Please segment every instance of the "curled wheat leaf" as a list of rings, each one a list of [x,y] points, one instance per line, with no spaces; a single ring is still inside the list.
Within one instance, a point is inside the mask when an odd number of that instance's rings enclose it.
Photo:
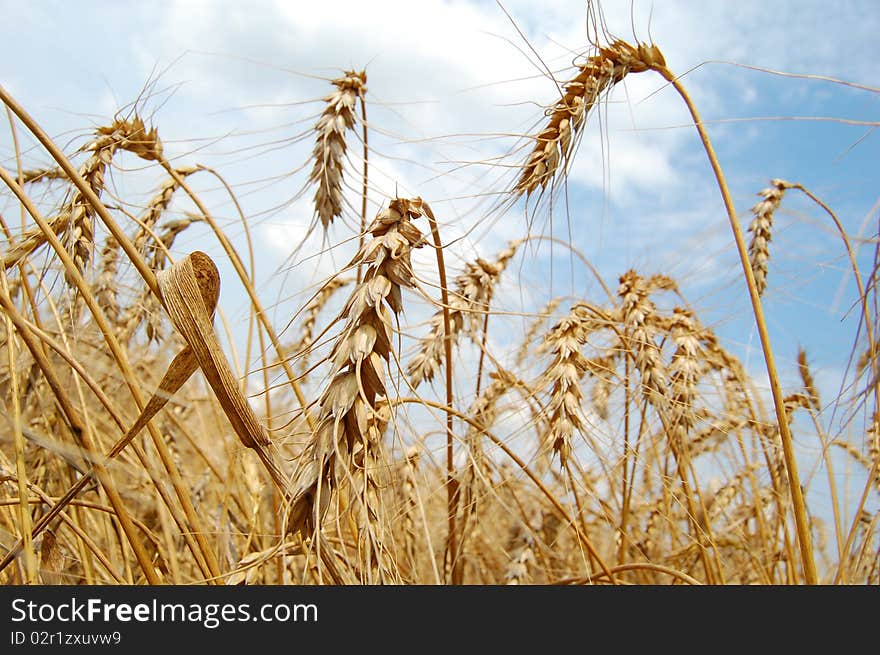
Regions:
[[[192,349],[194,356],[243,445],[252,449],[258,444],[265,446],[269,445],[268,435],[257,419],[241,392],[215,334],[209,312],[204,299],[206,294],[219,293],[219,272],[210,257],[197,250],[167,270],[159,273],[157,280],[169,315],[176,328]]]

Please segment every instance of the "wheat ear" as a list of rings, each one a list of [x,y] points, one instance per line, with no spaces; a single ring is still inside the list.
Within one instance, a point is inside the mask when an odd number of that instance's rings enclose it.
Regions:
[[[343,77],[335,79],[330,82],[337,88],[333,93],[324,98],[325,107],[315,126],[316,142],[313,151],[314,164],[308,182],[317,185],[314,198],[315,211],[320,220],[325,232],[334,219],[342,215],[343,207],[343,170],[347,147],[345,137],[346,131],[354,128],[356,120],[355,108],[357,100],[366,94],[366,71],[357,72],[346,71]]]
[[[646,280],[634,271],[630,270],[621,276],[618,294],[621,299],[622,322],[627,336],[628,346],[641,377],[642,387],[648,398],[662,411],[668,377],[662,360],[660,351],[654,339],[655,327],[652,320],[655,313],[655,307],[649,296],[656,279]]]
[[[522,242],[514,241],[498,254],[494,261],[487,261],[481,258],[466,264],[463,272],[455,278],[455,292],[449,295],[448,311],[449,331],[448,339],[454,344],[462,331],[476,332],[482,318],[488,311],[495,288],[501,275]],[[417,387],[424,381],[430,382],[440,369],[444,356],[444,349],[447,338],[444,326],[444,312],[442,308],[431,317],[429,334],[420,340],[417,352],[407,367],[407,374],[413,387]]]
[[[171,176],[163,183],[157,193],[150,199],[138,220],[139,227],[132,240],[133,245],[138,251],[143,253],[153,229],[162,215],[169,207],[175,193],[180,187],[180,180],[198,171],[199,167],[185,167],[176,169],[177,177]]]
[[[511,557],[505,572],[505,584],[510,585],[521,585],[527,583],[529,578],[529,569],[535,564],[535,541],[531,527],[523,523],[516,526],[513,530],[510,539]]]
[[[869,471],[873,474],[871,480],[876,489],[880,492],[880,417],[875,413],[873,416],[867,431],[869,462]]]
[[[331,363],[331,381],[320,397],[320,413],[310,440],[300,456],[293,484],[293,501],[290,512],[290,530],[316,529],[330,502],[334,490],[353,481],[356,458],[366,462],[375,446],[368,438],[368,429],[387,393],[385,382],[385,368],[392,352],[393,334],[392,317],[403,309],[401,289],[412,287],[414,283],[410,260],[411,249],[423,245],[423,235],[411,220],[424,215],[421,199],[398,199],[377,214],[369,230],[372,237],[355,256],[351,266],[365,265],[363,279],[354,289],[337,320],[345,323],[329,356]]]
[[[549,120],[545,128],[533,138],[535,145],[521,172],[514,189],[516,195],[530,195],[539,187],[543,190],[554,178],[561,165],[565,167],[573,151],[577,133],[583,125],[587,115],[605,92],[624,79],[627,74],[647,71],[654,65],[665,65],[665,60],[657,47],[641,44],[637,47],[618,40],[608,46],[599,48],[598,54],[590,56],[580,65],[577,75],[564,85],[562,96],[547,112]]]
[[[300,367],[303,372],[309,369],[308,360],[315,339],[314,330],[319,315],[336,291],[350,283],[351,278],[336,276],[325,283],[305,307],[305,315],[302,321],[300,333],[297,339],[290,347],[290,352],[300,356]]]
[[[129,120],[117,120],[111,125],[98,128],[92,141],[83,148],[92,153],[77,172],[97,197],[103,192],[105,172],[117,150],[127,150],[146,160],[156,160],[161,155],[162,145],[155,129],[147,130],[142,120],[136,116]],[[69,232],[66,242],[78,269],[82,272],[90,260],[94,242],[94,222],[95,210],[80,189],[75,189],[70,200],[56,217],[50,221],[50,226],[55,235]],[[4,267],[8,269],[46,242],[46,235],[41,229],[27,231],[2,257]]]
[[[676,306],[673,311],[671,333],[676,349],[672,356],[669,367],[670,389],[670,435],[674,441],[676,450],[680,452],[687,442],[687,437],[696,422],[696,415],[694,409],[697,382],[701,372],[701,347],[691,311]]]
[[[57,167],[48,167],[50,168],[22,170],[19,179],[22,184],[41,182],[45,182],[62,179],[66,179],[64,171]]]
[[[546,408],[550,415],[549,432],[541,451],[551,450],[559,455],[562,465],[566,463],[571,451],[573,433],[584,429],[581,406],[583,395],[580,383],[589,366],[586,358],[581,351],[588,335],[595,327],[595,319],[581,304],[572,307],[569,315],[553,326],[544,339],[552,355],[552,361],[542,376],[543,386],[551,386],[550,399]]]
[[[82,176],[95,193],[99,197],[104,188],[106,169],[118,149],[128,150],[147,160],[156,160],[161,156],[162,146],[155,129],[147,130],[142,120],[138,116],[130,120],[115,120],[112,125],[99,128],[96,133],[96,139],[85,147],[93,153],[82,169]],[[68,245],[78,269],[83,273],[91,258],[91,254],[94,247],[94,211],[83,195],[76,191],[67,210],[71,230]]]
[[[763,199],[752,207],[753,219],[748,229],[751,234],[751,238],[748,246],[749,258],[759,296],[763,294],[767,285],[768,262],[770,257],[769,244],[772,238],[772,231],[774,214],[780,205],[786,189],[792,187],[788,182],[778,179],[771,180],[771,186],[762,190],[758,195]]]

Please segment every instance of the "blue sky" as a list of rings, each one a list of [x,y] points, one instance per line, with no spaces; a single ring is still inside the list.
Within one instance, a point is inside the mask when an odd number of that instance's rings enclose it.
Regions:
[[[234,185],[254,231],[259,281],[279,325],[350,252],[343,244],[334,255],[298,264],[285,277],[275,274],[310,223],[309,194],[297,200],[311,146],[307,133],[321,107],[318,101],[329,89],[326,79],[347,68],[367,68],[373,144],[371,212],[395,189],[430,200],[443,225],[453,266],[477,254],[490,255],[526,232],[524,213],[515,209],[489,224],[476,195],[500,191],[492,182],[505,169],[483,165],[460,167],[453,162],[484,161],[510,153],[518,134],[534,130],[556,89],[542,71],[545,65],[564,77],[566,67],[585,47],[585,2],[510,2],[504,4],[526,42],[496,2],[198,2],[0,2],[4,56],[0,81],[62,145],[82,145],[90,125],[104,123],[154,81],[154,94],[141,104],[178,162],[214,165]],[[876,121],[880,94],[819,80],[781,77],[717,61],[827,76],[880,88],[875,57],[880,11],[875,2],[635,2],[604,2],[607,29],[626,40],[652,38],[684,80],[706,120],[745,227],[757,192],[776,176],[806,185],[835,209],[851,236],[876,237],[880,137],[868,128],[808,117]],[[558,204],[552,218],[554,233],[572,243],[596,265],[610,287],[626,269],[673,274],[705,323],[712,325],[760,381],[764,369],[726,217],[704,155],[680,100],[656,75],[630,75],[589,120],[568,182],[569,215]],[[847,309],[856,299],[841,245],[821,212],[792,193],[777,218],[765,304],[785,383],[796,384],[796,348],[805,346],[826,400],[837,394],[854,334]],[[530,252],[506,279],[497,299],[501,310],[532,311],[554,294],[597,298],[597,287],[562,248],[540,247]],[[199,188],[232,234],[241,234],[230,202],[205,178]],[[231,288],[222,299],[235,329],[244,330],[239,296]],[[217,252],[196,229],[177,242],[179,253],[197,247]],[[14,166],[8,130],[0,130],[0,163]],[[155,178],[118,191],[148,196]],[[860,264],[870,271],[873,243],[860,249]],[[28,165],[48,164],[47,155],[28,149]],[[429,253],[419,253],[426,279],[432,276]],[[500,351],[505,346],[502,331],[493,336]],[[550,215],[544,212],[539,227],[549,229]],[[348,234],[340,227],[333,237],[342,241]]]

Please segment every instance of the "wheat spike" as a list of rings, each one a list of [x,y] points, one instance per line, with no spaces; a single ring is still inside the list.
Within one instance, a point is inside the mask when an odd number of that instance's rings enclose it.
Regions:
[[[771,186],[762,190],[758,195],[763,199],[752,207],[753,219],[748,229],[752,236],[748,247],[750,261],[759,295],[762,295],[767,285],[766,281],[770,256],[769,243],[772,238],[772,230],[774,214],[781,202],[786,189],[791,188],[792,184],[780,179],[771,180]]]
[[[652,285],[633,270],[628,270],[620,279],[618,294],[621,299],[622,323],[628,334],[627,340],[637,368],[641,375],[642,385],[652,402],[659,403],[665,396],[667,375],[659,349],[654,339],[655,329],[652,322],[655,317],[655,305],[648,297],[652,289]],[[663,284],[667,281],[662,278],[652,278],[653,286]]]
[[[118,320],[120,341],[128,343],[140,327],[144,324],[148,342],[160,343],[163,339],[164,332],[160,302],[151,291],[145,288],[136,299],[129,304]],[[147,261],[152,270],[159,271],[166,269],[168,263],[167,252],[173,245],[176,237],[193,223],[202,220],[198,215],[188,214],[184,217],[163,223],[163,231],[157,234],[153,231],[145,232],[138,247],[148,254]]]
[[[330,82],[337,88],[333,93],[324,98],[326,106],[315,126],[316,142],[313,151],[314,164],[308,182],[317,185],[314,198],[315,212],[320,219],[325,232],[334,219],[342,215],[343,205],[343,168],[346,156],[345,132],[354,128],[356,121],[355,105],[358,99],[362,99],[366,91],[366,71],[357,72],[347,70],[343,76]]]
[[[479,258],[474,262],[467,262],[462,273],[455,278],[455,292],[449,295],[449,313],[450,338],[455,344],[460,333],[466,328],[473,334],[478,330],[481,319],[488,312],[495,287],[501,275],[522,242],[514,241],[498,254],[494,262],[490,262]],[[407,374],[413,387],[417,387],[423,382],[432,380],[439,370],[444,356],[445,331],[444,324],[444,313],[442,308],[431,317],[429,334],[420,340],[417,352],[407,367]]]
[[[465,470],[462,474],[465,484],[465,495],[471,495],[465,498],[464,506],[469,506],[473,504],[476,491],[472,486],[479,485],[479,480],[489,475],[489,468],[484,459],[484,454],[482,446],[483,430],[490,430],[497,417],[497,404],[507,391],[519,383],[517,379],[509,372],[502,370],[489,373],[490,383],[470,407],[469,414],[475,423],[483,429],[477,429],[474,425],[469,425],[466,437],[470,456]]]
[[[401,287],[413,287],[414,281],[410,260],[411,249],[423,245],[423,235],[411,221],[425,214],[425,205],[420,198],[398,199],[378,213],[369,230],[372,237],[355,256],[351,266],[362,264],[366,267],[362,281],[352,292],[337,320],[344,323],[328,359],[331,363],[331,380],[319,399],[320,411],[316,427],[299,460],[294,480],[294,493],[290,516],[290,529],[315,528],[329,505],[334,489],[349,482],[356,467],[355,456],[362,462],[368,460],[376,444],[370,442],[368,430],[386,394],[385,371],[393,346],[392,316],[403,310]]]
[[[139,226],[132,240],[133,245],[139,252],[144,253],[152,230],[171,203],[174,193],[179,189],[179,183],[176,177],[169,177],[162,185],[159,190],[150,200],[138,220]],[[182,179],[200,170],[198,167],[182,167],[175,170]]]
[[[418,496],[416,475],[418,471],[420,452],[416,446],[410,446],[405,453],[405,459],[402,467],[400,487],[404,503],[402,520],[404,534],[405,548],[408,558],[411,563],[415,561],[416,545],[416,514],[418,506]]]
[[[66,175],[61,168],[57,167],[50,167],[52,168],[22,170],[20,178],[21,182],[25,184],[31,183],[52,181],[53,180],[66,179]]]
[[[804,386],[804,389],[809,399],[810,404],[815,411],[821,412],[821,403],[819,394],[817,389],[806,357],[805,349],[799,348],[797,358],[799,373]]]
[[[548,301],[530,325],[526,332],[516,356],[515,361],[516,365],[521,364],[526,358],[533,342],[540,332],[546,321],[556,310],[562,301],[562,297],[556,297]]]
[[[552,361],[542,376],[543,386],[550,386],[551,390],[547,410],[550,414],[549,432],[541,451],[551,450],[560,457],[560,461],[564,466],[571,451],[573,433],[584,429],[581,406],[583,393],[579,383],[590,366],[581,351],[589,333],[595,328],[595,319],[582,305],[574,305],[567,317],[555,325],[545,337],[546,344],[552,355]]]
[[[599,418],[606,420],[608,416],[608,403],[612,390],[612,384],[614,373],[614,365],[619,353],[615,349],[600,357],[593,358],[587,361],[588,372],[594,380],[590,398],[593,410]]]
[[[318,317],[335,292],[351,282],[352,278],[335,276],[322,286],[318,292],[305,307],[305,314],[299,336],[290,348],[290,352],[298,354],[300,358],[300,366],[302,371],[308,370],[308,363],[314,339],[314,330]]]
[[[188,213],[182,218],[165,222],[162,227],[162,231],[157,236],[155,245],[146,247],[148,254],[147,260],[153,270],[159,271],[164,269],[168,264],[167,253],[172,247],[177,237],[194,223],[202,220],[198,215]]]
[[[876,412],[872,417],[867,433],[868,440],[869,468],[873,468],[874,474],[872,481],[877,490],[880,491],[880,417]]]
[[[146,160],[159,160],[162,155],[162,145],[155,128],[148,131],[140,118],[136,116],[129,120],[116,119],[112,125],[98,128],[95,139],[84,148],[93,153],[81,170],[81,175],[99,197],[104,189],[104,180],[105,172],[117,150],[127,150]],[[68,242],[75,263],[80,272],[84,271],[90,260],[94,242],[94,222],[95,210],[77,189],[65,213],[69,215],[70,234]]]
[[[505,584],[510,585],[521,585],[528,582],[530,568],[535,562],[535,556],[534,552],[535,542],[531,527],[524,523],[514,526],[510,540],[511,557],[505,572]]]
[[[696,385],[700,372],[701,347],[696,332],[692,312],[677,306],[673,311],[671,334],[676,347],[669,366],[671,422],[671,437],[676,448],[681,448],[695,423],[694,403],[696,398]]]
[[[146,160],[156,160],[161,156],[162,146],[155,129],[147,131],[142,120],[136,116],[129,120],[116,120],[112,125],[98,128],[95,139],[82,148],[92,153],[79,170],[80,174],[99,197],[104,188],[104,177],[106,169],[118,149],[127,150]],[[89,261],[94,244],[94,210],[78,190],[74,190],[71,197],[55,218],[50,221],[50,228],[58,235],[68,231],[66,242],[78,267],[82,272]],[[33,228],[22,234],[19,240],[2,255],[3,266],[9,269],[46,242],[46,236],[39,228]],[[40,172],[51,177],[56,175],[50,170]]]
[[[564,85],[562,98],[548,111],[549,121],[545,129],[533,138],[535,145],[521,172],[514,189],[517,195],[530,195],[539,187],[543,189],[551,182],[561,165],[565,167],[573,151],[577,134],[585,122],[586,117],[603,94],[625,78],[627,74],[647,71],[653,66],[665,66],[664,58],[657,47],[641,44],[637,47],[618,40],[608,46],[599,48],[599,53],[589,57],[580,65],[578,74]]]
[[[118,323],[120,315],[120,310],[117,296],[118,290],[118,284],[117,275],[119,256],[118,244],[112,236],[108,236],[101,251],[101,269],[95,284],[95,296],[110,321]]]

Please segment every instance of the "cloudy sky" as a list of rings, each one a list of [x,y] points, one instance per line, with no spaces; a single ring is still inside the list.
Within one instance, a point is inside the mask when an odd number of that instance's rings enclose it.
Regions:
[[[586,2],[474,1],[289,1],[27,2],[0,0],[4,56],[0,82],[65,147],[81,146],[90,130],[133,104],[158,127],[167,151],[182,165],[199,162],[216,167],[234,187],[254,232],[259,278],[280,317],[347,256],[344,244],[331,254],[296,262],[279,274],[312,218],[308,194],[301,197],[311,145],[309,134],[330,79],[346,69],[367,69],[371,152],[371,213],[394,192],[428,198],[443,225],[453,266],[476,255],[490,255],[530,230],[521,204],[503,213],[491,210],[525,152],[517,135],[533,132],[558,90],[548,71],[562,82],[588,46]],[[877,223],[879,137],[867,123],[880,119],[877,92],[817,79],[778,76],[734,64],[828,77],[880,88],[875,56],[880,13],[875,2],[657,1],[603,2],[606,36],[657,43],[672,70],[680,74],[707,122],[744,226],[757,194],[775,176],[804,184],[834,208],[853,239],[864,238],[858,261],[870,271]],[[535,215],[531,232],[560,237],[590,260],[611,289],[626,269],[674,275],[686,297],[760,378],[762,363],[726,216],[704,155],[680,99],[655,74],[630,75],[589,119],[563,195]],[[783,373],[792,384],[796,347],[804,345],[825,393],[836,395],[855,333],[850,307],[855,297],[843,250],[824,214],[794,195],[778,215],[765,303]],[[510,312],[533,310],[555,294],[601,299],[601,289],[564,246],[534,243],[507,275],[498,304]],[[206,178],[203,191],[232,234],[241,234],[231,203]],[[14,167],[8,129],[0,130],[0,163]],[[28,165],[49,164],[46,154],[27,147]],[[182,250],[205,246],[196,232],[177,245]],[[338,225],[330,241],[344,242],[350,232]],[[233,318],[235,297],[227,294],[223,301]]]

